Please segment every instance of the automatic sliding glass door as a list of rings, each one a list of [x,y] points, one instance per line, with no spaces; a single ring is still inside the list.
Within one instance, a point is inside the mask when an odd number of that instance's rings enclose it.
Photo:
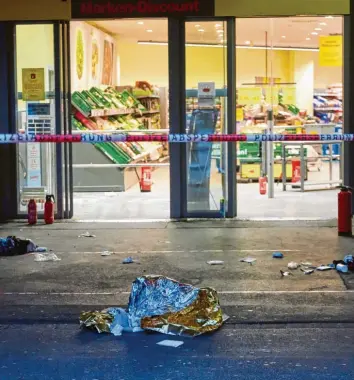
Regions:
[[[230,103],[228,99],[228,68],[228,49],[227,42],[229,29],[226,21],[189,21],[185,23],[185,72],[186,92],[185,101],[186,133],[198,135],[203,134],[225,134],[230,133],[229,109]],[[231,168],[237,164],[229,159],[228,143],[192,142],[184,145],[186,160],[185,174],[186,182],[186,193],[185,208],[187,217],[220,217],[233,216],[228,212],[230,187],[234,186],[236,177],[229,179],[229,175],[235,171]]]

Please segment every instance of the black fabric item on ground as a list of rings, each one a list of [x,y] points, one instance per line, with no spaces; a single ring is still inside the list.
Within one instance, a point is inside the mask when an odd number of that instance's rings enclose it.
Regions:
[[[10,236],[6,238],[0,238],[0,256],[11,256],[22,255],[28,253],[28,246],[31,242],[30,240],[26,239],[21,239],[14,236]]]

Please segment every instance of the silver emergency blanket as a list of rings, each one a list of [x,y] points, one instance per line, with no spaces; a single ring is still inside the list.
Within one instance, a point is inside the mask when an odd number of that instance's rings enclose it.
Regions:
[[[225,319],[222,313],[216,291],[210,288],[196,288],[188,284],[184,284],[163,276],[144,276],[138,278],[133,282],[127,311],[120,308],[109,308],[99,312],[85,312],[80,315],[80,325],[101,332],[110,332],[116,335],[121,335],[123,331],[134,332],[145,330],[151,330],[173,335],[179,335],[194,336],[215,330],[221,326]]]

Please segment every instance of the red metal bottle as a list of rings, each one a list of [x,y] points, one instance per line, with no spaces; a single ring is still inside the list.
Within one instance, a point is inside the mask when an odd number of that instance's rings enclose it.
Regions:
[[[44,219],[46,224],[53,224],[54,222],[54,204],[55,200],[54,195],[46,195],[46,201],[44,207]]]
[[[267,191],[267,178],[265,177],[259,177],[259,191],[261,195],[265,195]]]
[[[29,203],[28,204],[28,224],[33,225],[37,223],[38,216],[37,215],[37,205],[34,199],[30,199]]]
[[[338,194],[338,236],[352,236],[352,194],[351,190],[347,187],[343,186]]]

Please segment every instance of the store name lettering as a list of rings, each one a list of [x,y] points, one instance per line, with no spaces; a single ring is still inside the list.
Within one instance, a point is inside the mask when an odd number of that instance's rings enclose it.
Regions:
[[[196,0],[194,1],[179,3],[165,3],[155,4],[148,1],[139,1],[135,4],[128,3],[126,4],[119,4],[109,1],[104,4],[98,4],[91,1],[87,1],[81,4],[80,11],[81,15],[104,14],[110,14],[114,15],[123,14],[132,14],[136,13],[145,14],[174,13],[186,13],[186,12],[199,14],[200,8],[200,0]]]

